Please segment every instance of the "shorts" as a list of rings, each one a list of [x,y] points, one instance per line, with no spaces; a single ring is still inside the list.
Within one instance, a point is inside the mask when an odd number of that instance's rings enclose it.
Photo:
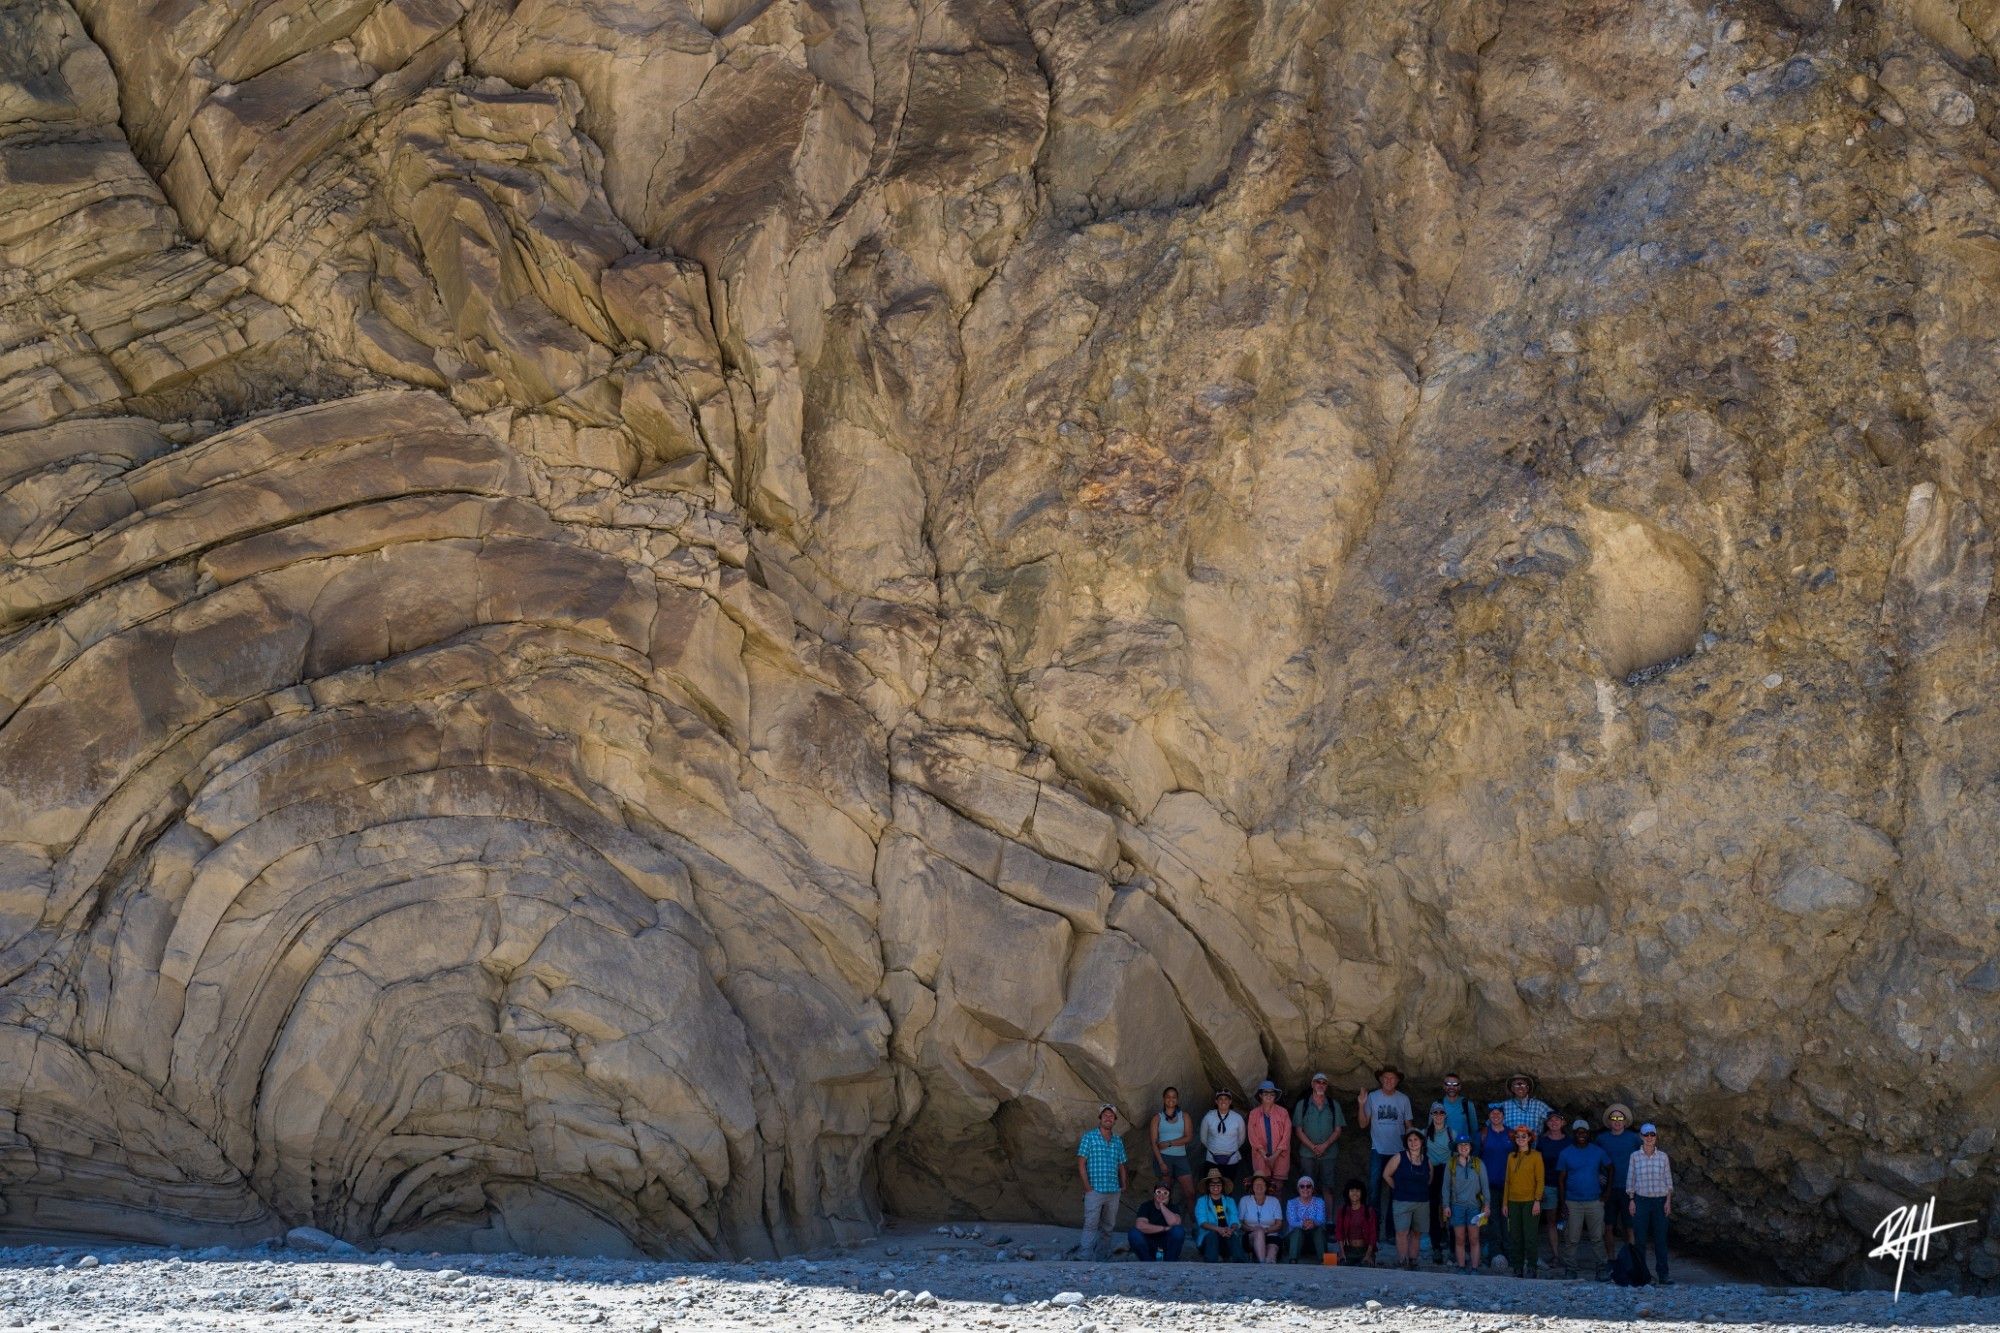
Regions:
[[[1193,1167],[1190,1158],[1184,1153],[1179,1155],[1162,1154],[1160,1159],[1164,1164],[1161,1178],[1174,1177],[1193,1177]]]
[[[1481,1210],[1475,1205],[1453,1205],[1450,1209],[1450,1225],[1454,1227],[1464,1227],[1476,1225],[1476,1220],[1479,1216]]]
[[[1558,1202],[1558,1190],[1554,1187],[1546,1187],[1543,1193],[1542,1206],[1544,1215],[1551,1215],[1555,1212]]]
[[[1414,1231],[1418,1232],[1427,1231],[1429,1227],[1429,1205],[1427,1201],[1392,1201],[1394,1228],[1396,1232]]]

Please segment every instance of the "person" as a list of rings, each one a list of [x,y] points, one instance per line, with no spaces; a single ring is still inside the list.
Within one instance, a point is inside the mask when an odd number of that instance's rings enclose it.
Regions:
[[[1204,1190],[1194,1209],[1199,1251],[1207,1262],[1240,1261],[1242,1257],[1242,1232],[1237,1204],[1226,1191],[1227,1180],[1220,1171],[1211,1169],[1204,1181]]]
[[[1401,1136],[1412,1122],[1412,1105],[1407,1095],[1399,1091],[1400,1071],[1391,1065],[1376,1070],[1378,1087],[1359,1098],[1359,1125],[1370,1130],[1369,1204],[1385,1229],[1389,1219],[1382,1205],[1384,1171],[1401,1151]],[[1386,1229],[1379,1239],[1388,1241]]]
[[[1632,1223],[1633,1245],[1642,1256],[1650,1242],[1654,1255],[1654,1281],[1661,1286],[1669,1286],[1667,1234],[1673,1188],[1671,1165],[1667,1154],[1658,1148],[1658,1130],[1650,1121],[1640,1127],[1641,1148],[1628,1159],[1625,1186],[1629,1219]]]
[[[1250,1183],[1251,1195],[1239,1204],[1238,1215],[1250,1256],[1257,1263],[1267,1264],[1276,1262],[1279,1250],[1278,1239],[1284,1228],[1284,1208],[1280,1201],[1270,1193],[1268,1179],[1261,1175],[1252,1175]]]
[[[1491,1207],[1492,1194],[1485,1164],[1474,1157],[1472,1139],[1468,1136],[1459,1136],[1454,1145],[1454,1155],[1447,1167],[1444,1196],[1453,1237],[1457,1266],[1464,1272],[1481,1266],[1481,1228]]]
[[[1127,1153],[1123,1139],[1113,1133],[1117,1118],[1116,1107],[1106,1103],[1100,1109],[1097,1127],[1083,1132],[1077,1150],[1079,1176],[1084,1187],[1084,1216],[1079,1257],[1086,1261],[1097,1260],[1101,1245],[1107,1254],[1122,1194],[1128,1183]]]
[[[1333,1176],[1336,1169],[1337,1147],[1345,1126],[1344,1112],[1338,1100],[1329,1095],[1329,1079],[1322,1071],[1312,1076],[1310,1093],[1296,1104],[1292,1113],[1296,1150],[1296,1168],[1301,1175],[1310,1174],[1315,1178],[1317,1192],[1323,1199],[1333,1197]]]
[[[1430,1167],[1430,1181],[1428,1198],[1430,1239],[1433,1264],[1444,1265],[1451,1236],[1450,1225],[1443,1197],[1445,1174],[1453,1153],[1453,1145],[1456,1137],[1449,1128],[1447,1111],[1441,1102],[1434,1102],[1430,1109],[1430,1123],[1425,1135],[1427,1157]]]
[[[1326,1211],[1324,1201],[1316,1196],[1315,1183],[1310,1176],[1301,1176],[1297,1184],[1297,1195],[1286,1204],[1285,1219],[1286,1254],[1289,1261],[1298,1262],[1305,1253],[1307,1262],[1322,1262],[1325,1252]]]
[[[1500,1103],[1505,1127],[1510,1133],[1516,1128],[1527,1127],[1535,1134],[1540,1134],[1545,1126],[1546,1118],[1553,1108],[1533,1094],[1534,1080],[1524,1072],[1517,1072],[1509,1078],[1509,1097]]]
[[[1504,1193],[1507,1221],[1509,1262],[1515,1277],[1536,1277],[1540,1245],[1536,1222],[1541,1210],[1544,1186],[1544,1164],[1542,1156],[1535,1148],[1535,1135],[1525,1124],[1512,1130],[1514,1149],[1507,1160]]]
[[[1372,1264],[1377,1244],[1377,1226],[1374,1212],[1366,1204],[1363,1184],[1358,1180],[1348,1180],[1343,1191],[1345,1201],[1338,1210],[1333,1226],[1335,1243],[1339,1245],[1343,1262],[1352,1265]]]
[[[1430,1168],[1424,1132],[1412,1127],[1405,1133],[1403,1150],[1384,1168],[1384,1182],[1390,1189],[1397,1257],[1403,1269],[1415,1270],[1418,1266],[1422,1236],[1429,1228]]]
[[[1174,1208],[1172,1187],[1164,1181],[1154,1186],[1150,1200],[1140,1206],[1127,1238],[1133,1254],[1138,1260],[1175,1262],[1179,1259],[1185,1240],[1183,1214]]]
[[[1545,1186],[1541,1217],[1549,1248],[1549,1262],[1552,1269],[1561,1261],[1563,1251],[1560,1224],[1563,1213],[1563,1203],[1557,1170],[1557,1160],[1561,1152],[1571,1144],[1565,1129],[1566,1118],[1559,1112],[1551,1110],[1545,1118],[1544,1129],[1537,1139],[1536,1146],[1543,1158]]]
[[[1595,1248],[1591,1256],[1597,1281],[1605,1276],[1605,1265],[1600,1259],[1604,1230],[1604,1186],[1610,1175],[1610,1160],[1603,1150],[1592,1142],[1592,1131],[1587,1121],[1580,1118],[1571,1131],[1572,1143],[1558,1154],[1556,1173],[1566,1207],[1567,1249],[1564,1258],[1564,1276],[1574,1279],[1578,1274],[1578,1256],[1587,1239]]]
[[[1496,1104],[1488,1107],[1486,1125],[1477,1140],[1478,1154],[1487,1168],[1490,1204],[1487,1226],[1485,1261],[1490,1262],[1494,1257],[1506,1252],[1506,1219],[1504,1203],[1504,1191],[1507,1162],[1513,1150],[1513,1136],[1504,1126],[1502,1108]]]
[[[1162,1107],[1153,1117],[1150,1132],[1153,1152],[1158,1178],[1178,1187],[1183,1203],[1183,1211],[1193,1206],[1195,1199],[1192,1165],[1188,1152],[1193,1128],[1181,1107],[1178,1089],[1170,1086],[1162,1090]]]
[[[1605,1197],[1606,1230],[1605,1247],[1607,1262],[1615,1254],[1618,1243],[1630,1239],[1630,1222],[1624,1185],[1628,1160],[1641,1146],[1640,1136],[1630,1128],[1635,1123],[1630,1108],[1622,1103],[1613,1103],[1605,1113],[1607,1132],[1597,1138],[1597,1144],[1605,1153],[1612,1167]]]
[[[1275,1083],[1267,1079],[1257,1089],[1257,1107],[1248,1115],[1247,1130],[1252,1172],[1266,1176],[1281,1193],[1290,1172],[1293,1130],[1290,1114],[1279,1103],[1280,1090]]]
[[[1246,1127],[1243,1116],[1233,1109],[1233,1096],[1228,1090],[1220,1090],[1214,1094],[1214,1109],[1205,1114],[1198,1128],[1207,1167],[1220,1169],[1236,1188],[1240,1188],[1247,1170],[1244,1150]]]
[[[1446,1110],[1447,1126],[1453,1139],[1477,1136],[1482,1123],[1476,1104],[1462,1095],[1462,1081],[1457,1073],[1447,1073],[1443,1079],[1443,1093],[1442,1103]]]

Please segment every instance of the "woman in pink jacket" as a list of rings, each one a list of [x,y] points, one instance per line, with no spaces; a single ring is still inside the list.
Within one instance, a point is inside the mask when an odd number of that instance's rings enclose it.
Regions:
[[[1253,1173],[1265,1175],[1272,1183],[1273,1192],[1281,1194],[1289,1172],[1293,1128],[1290,1113],[1279,1104],[1279,1088],[1267,1078],[1257,1089],[1257,1107],[1248,1115],[1247,1138]]]

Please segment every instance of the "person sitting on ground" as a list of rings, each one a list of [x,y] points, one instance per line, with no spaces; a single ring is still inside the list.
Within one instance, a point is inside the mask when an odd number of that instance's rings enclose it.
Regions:
[[[1324,1201],[1316,1196],[1314,1181],[1309,1177],[1300,1177],[1297,1186],[1297,1195],[1286,1205],[1286,1255],[1290,1261],[1322,1262],[1325,1252],[1326,1213]]]
[[[1430,1166],[1430,1180],[1428,1200],[1429,1224],[1432,1258],[1435,1265],[1444,1265],[1451,1239],[1450,1224],[1443,1196],[1445,1174],[1453,1153],[1453,1144],[1457,1136],[1449,1127],[1447,1110],[1442,1102],[1434,1102],[1430,1109],[1430,1122],[1425,1134],[1427,1158]]]
[[[1390,1190],[1397,1258],[1403,1268],[1413,1270],[1418,1267],[1422,1237],[1428,1229],[1430,1170],[1424,1132],[1411,1127],[1404,1135],[1404,1149],[1384,1170],[1384,1181]]]
[[[1178,1089],[1170,1086],[1163,1090],[1161,1108],[1152,1119],[1151,1142],[1158,1178],[1178,1187],[1184,1208],[1191,1208],[1195,1200],[1192,1165],[1188,1150],[1193,1134],[1193,1127],[1188,1116],[1181,1108]]]
[[[1198,1131],[1207,1167],[1220,1169],[1235,1187],[1240,1188],[1249,1164],[1244,1151],[1247,1128],[1243,1116],[1233,1109],[1233,1094],[1226,1090],[1219,1090],[1214,1095],[1214,1108],[1202,1117]]]
[[[1359,1103],[1359,1124],[1370,1131],[1369,1203],[1386,1229],[1388,1217],[1383,1205],[1384,1171],[1401,1151],[1402,1133],[1412,1126],[1412,1105],[1407,1095],[1398,1090],[1401,1072],[1391,1065],[1377,1069],[1378,1088],[1363,1095]],[[1389,1240],[1386,1231],[1379,1239]]]
[[[1351,1265],[1372,1264],[1377,1244],[1377,1225],[1374,1211],[1366,1205],[1364,1187],[1359,1180],[1348,1180],[1343,1191],[1345,1201],[1338,1211],[1334,1224],[1334,1240],[1339,1245],[1343,1263]]]
[[[1544,1160],[1535,1147],[1535,1136],[1526,1125],[1512,1130],[1515,1146],[1507,1161],[1504,1199],[1507,1212],[1508,1249],[1510,1265],[1516,1277],[1535,1277],[1537,1272],[1540,1243],[1535,1222],[1541,1211],[1545,1177]]]
[[[1490,1262],[1506,1252],[1506,1221],[1504,1203],[1504,1191],[1507,1162],[1513,1151],[1513,1135],[1504,1126],[1502,1108],[1496,1104],[1489,1107],[1487,1124],[1475,1140],[1477,1151],[1487,1170],[1491,1205],[1486,1228],[1484,1262]]]
[[[1595,1269],[1594,1277],[1601,1281],[1605,1275],[1605,1264],[1599,1261],[1602,1249],[1604,1214],[1604,1187],[1610,1175],[1610,1159],[1593,1141],[1589,1122],[1580,1118],[1571,1131],[1572,1144],[1561,1151],[1557,1159],[1557,1174],[1566,1208],[1567,1246],[1564,1258],[1565,1277],[1574,1278],[1578,1275],[1578,1256],[1587,1240],[1592,1247],[1589,1257]]]
[[[1257,1105],[1247,1117],[1247,1133],[1252,1172],[1266,1175],[1273,1183],[1273,1187],[1281,1192],[1290,1173],[1291,1144],[1293,1131],[1290,1115],[1279,1103],[1280,1090],[1275,1083],[1267,1079],[1257,1089]]]
[[[1226,1193],[1227,1181],[1219,1170],[1211,1170],[1204,1181],[1204,1191],[1194,1208],[1199,1251],[1207,1262],[1238,1261],[1242,1258],[1242,1233],[1237,1202]]]
[[[1284,1228],[1284,1206],[1269,1190],[1268,1178],[1255,1174],[1250,1181],[1250,1195],[1241,1201],[1238,1207],[1239,1220],[1248,1249],[1249,1256],[1259,1263],[1276,1263],[1279,1252],[1278,1239]]]
[[[1481,1231],[1493,1197],[1484,1163],[1474,1157],[1472,1140],[1468,1135],[1456,1139],[1454,1156],[1447,1168],[1444,1196],[1453,1236],[1457,1266],[1463,1271],[1471,1271],[1481,1266]]]
[[[1556,1162],[1562,1151],[1571,1145],[1571,1141],[1565,1130],[1566,1117],[1562,1113],[1551,1110],[1545,1119],[1545,1130],[1537,1137],[1536,1146],[1544,1161],[1545,1186],[1541,1218],[1549,1249],[1549,1262],[1552,1269],[1562,1260],[1560,1225],[1563,1215],[1563,1201]]]
[[[1155,1185],[1151,1199],[1140,1207],[1127,1239],[1135,1258],[1144,1261],[1163,1260],[1171,1263],[1179,1259],[1185,1238],[1182,1216],[1172,1205],[1172,1192],[1169,1185],[1163,1182]]]
[[[1337,1147],[1346,1123],[1343,1110],[1337,1099],[1330,1095],[1328,1076],[1322,1072],[1313,1074],[1310,1093],[1294,1106],[1292,1118],[1296,1143],[1296,1166],[1300,1175],[1311,1174],[1315,1179],[1317,1192],[1323,1198],[1331,1198],[1336,1167]]]
[[[1631,1239],[1631,1225],[1625,1188],[1627,1166],[1630,1156],[1641,1148],[1641,1138],[1633,1129],[1635,1122],[1631,1109],[1622,1102],[1608,1106],[1605,1116],[1606,1132],[1596,1138],[1597,1146],[1605,1152],[1611,1167],[1610,1181],[1605,1194],[1605,1249],[1607,1264],[1615,1252],[1619,1242]]]

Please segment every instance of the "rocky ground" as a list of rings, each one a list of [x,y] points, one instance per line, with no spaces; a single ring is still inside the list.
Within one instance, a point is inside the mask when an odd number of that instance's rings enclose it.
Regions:
[[[891,1234],[866,1247],[776,1262],[690,1264],[495,1256],[312,1254],[297,1248],[193,1251],[30,1247],[0,1250],[0,1327],[42,1330],[339,1329],[648,1330],[907,1326],[917,1330],[984,1328],[1110,1333],[1132,1330],[1332,1328],[1398,1333],[1558,1333],[1641,1321],[1653,1333],[1724,1323],[1763,1333],[1792,1329],[1908,1325],[1930,1328],[2000,1327],[2000,1300],[1908,1291],[1895,1303],[1886,1292],[1849,1293],[1728,1281],[1706,1266],[1688,1263],[1671,1289],[1631,1291],[1596,1282],[1518,1281],[1502,1273],[1463,1278],[1426,1267],[1418,1273],[1373,1269],[1081,1263],[1038,1257],[1065,1241],[1053,1228],[986,1228],[979,1235]]]

